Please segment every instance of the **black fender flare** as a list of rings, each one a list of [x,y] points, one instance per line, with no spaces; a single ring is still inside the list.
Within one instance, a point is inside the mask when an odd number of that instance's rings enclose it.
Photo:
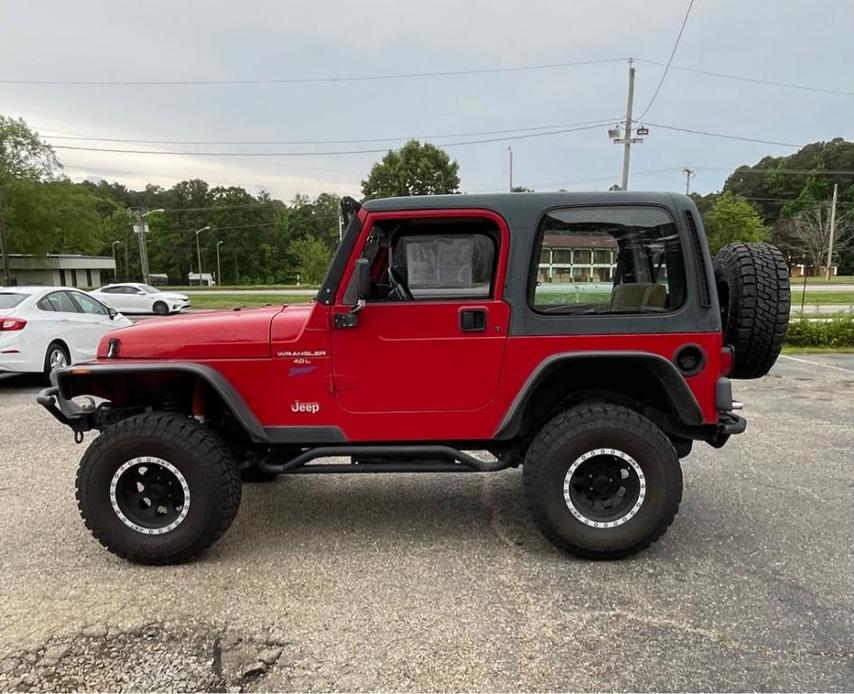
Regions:
[[[188,373],[199,378],[210,386],[224,402],[252,441],[258,443],[268,443],[270,439],[269,435],[250,408],[229,381],[214,368],[194,362],[160,361],[148,362],[129,361],[121,363],[107,364],[103,363],[81,364],[55,371],[51,377],[58,390],[57,396],[61,402],[74,396],[87,394],[82,392],[75,392],[71,384],[75,378],[108,376],[114,374],[163,373]]]
[[[494,436],[495,440],[505,440],[513,438],[518,435],[522,426],[524,414],[531,397],[536,390],[557,368],[568,363],[591,362],[612,362],[618,360],[623,363],[632,362],[645,369],[657,379],[672,402],[682,424],[696,426],[703,423],[702,411],[693,393],[682,375],[673,363],[661,355],[643,351],[621,351],[595,352],[586,351],[554,354],[541,362],[528,377],[505,414]]]

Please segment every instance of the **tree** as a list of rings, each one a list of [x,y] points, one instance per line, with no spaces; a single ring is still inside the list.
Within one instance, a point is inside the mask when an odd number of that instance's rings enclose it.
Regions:
[[[289,247],[289,252],[297,259],[296,266],[299,272],[301,284],[319,284],[323,278],[329,262],[330,253],[323,241],[317,238],[309,237],[292,241]]]
[[[831,204],[823,203],[799,212],[780,224],[780,236],[785,246],[796,259],[807,258],[807,265],[812,267],[813,273],[817,275],[821,273],[821,268],[827,264],[827,256],[829,248]],[[834,247],[835,253],[843,254],[850,249],[854,240],[854,219],[850,213],[841,213],[837,210],[834,238]]]
[[[47,180],[52,178],[61,167],[51,147],[40,139],[37,133],[29,128],[23,119],[14,119],[0,115],[0,184],[11,179]]]
[[[367,178],[362,181],[362,191],[365,198],[458,193],[460,181],[457,162],[451,161],[444,151],[428,143],[422,144],[415,140],[410,140],[399,150],[390,150],[383,158],[381,162],[374,164]]]
[[[742,197],[729,192],[726,192],[719,196],[704,217],[704,224],[706,228],[710,249],[713,254],[726,244],[737,241],[755,242],[767,240],[769,233],[757,211]]]
[[[27,253],[40,255],[50,253],[94,253],[99,251],[103,245],[102,232],[102,218],[98,210],[99,199],[88,189],[64,179],[44,183],[24,178],[10,180],[5,187],[5,215],[8,247],[10,252]]]

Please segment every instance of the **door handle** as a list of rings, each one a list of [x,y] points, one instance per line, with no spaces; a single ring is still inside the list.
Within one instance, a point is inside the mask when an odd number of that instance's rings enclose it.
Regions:
[[[461,331],[466,332],[482,332],[486,330],[487,322],[487,313],[485,309],[481,308],[475,308],[471,309],[461,309],[459,313],[459,326]]]

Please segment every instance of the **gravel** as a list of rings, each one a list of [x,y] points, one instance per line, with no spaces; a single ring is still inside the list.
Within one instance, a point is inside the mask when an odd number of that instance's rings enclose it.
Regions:
[[[83,449],[34,402],[36,384],[17,378],[0,384],[0,691],[491,690],[742,690],[849,691],[854,689],[854,514],[854,356],[783,358],[767,379],[736,383],[736,398],[745,401],[748,431],[719,452],[701,444],[684,464],[685,492],[679,515],[667,535],[643,555],[621,562],[582,562],[556,551],[535,531],[522,505],[519,470],[489,475],[416,475],[289,478],[245,488],[242,508],[233,527],[207,555],[190,565],[156,568],[130,565],[104,551],[88,534],[78,516],[73,495],[74,471]]]

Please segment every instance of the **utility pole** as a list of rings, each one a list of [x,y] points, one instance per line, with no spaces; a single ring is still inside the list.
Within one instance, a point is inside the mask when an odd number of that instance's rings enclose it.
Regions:
[[[690,194],[690,180],[695,174],[694,170],[687,167],[682,169],[683,173],[685,173],[686,178],[685,183],[685,194],[688,195]]]
[[[0,282],[0,286],[11,286],[11,276],[9,260],[6,243],[5,226],[5,220],[3,200],[3,188],[0,184],[0,255],[2,255],[2,268],[3,274]]]
[[[509,192],[513,193],[513,157],[512,148],[509,144],[507,148],[509,156]]]
[[[118,281],[117,280],[118,264],[116,253],[116,246],[121,242],[117,240],[112,242],[112,252],[114,263],[114,282]]]
[[[635,69],[632,59],[629,59],[629,76],[625,125],[621,135],[619,126],[609,129],[609,134],[614,144],[624,144],[623,167],[621,185],[621,190],[627,190],[630,164],[631,144],[639,144],[643,142],[643,137],[633,137],[633,101],[634,95]],[[643,127],[637,130],[637,135],[645,135],[649,132],[647,128]]]
[[[834,184],[831,208],[828,255],[827,259],[826,276],[826,280],[830,279],[832,268],[832,259],[834,238],[837,201],[838,191],[838,184]]]
[[[129,280],[130,276],[129,267],[129,256],[128,243],[126,239],[124,242],[125,270],[125,280]]]
[[[144,220],[148,216],[153,213],[164,212],[163,208],[143,212],[141,207],[136,210],[137,222],[134,226],[134,230],[138,235],[140,255],[141,270],[144,283],[148,284],[150,281],[149,267],[145,235],[147,232],[147,225]]]
[[[216,281],[218,285],[222,285],[221,271],[220,256],[220,247],[225,243],[221,240],[219,240],[216,245],[216,252],[217,268]]]
[[[139,208],[136,212],[137,218],[137,223],[134,230],[137,234],[138,238],[140,261],[142,279],[143,283],[148,284],[149,277],[147,251],[145,236],[145,228],[143,211]]]

